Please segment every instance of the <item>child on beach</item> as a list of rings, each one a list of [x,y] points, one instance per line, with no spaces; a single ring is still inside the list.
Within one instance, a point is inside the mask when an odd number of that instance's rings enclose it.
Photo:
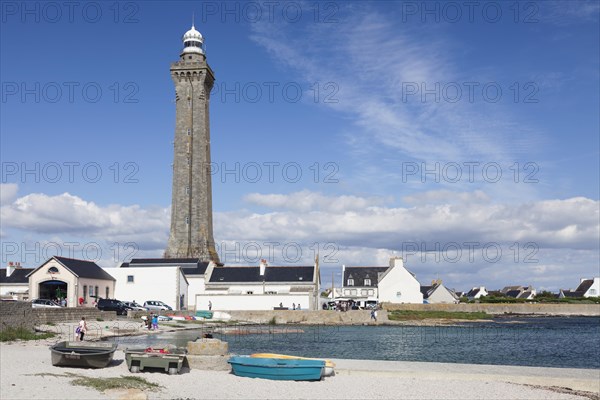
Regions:
[[[152,317],[152,329],[154,330],[158,330],[158,316],[157,314],[153,314]]]
[[[82,317],[79,323],[78,330],[79,336],[80,334],[79,340],[82,341],[87,330],[87,326],[86,324],[85,317]]]

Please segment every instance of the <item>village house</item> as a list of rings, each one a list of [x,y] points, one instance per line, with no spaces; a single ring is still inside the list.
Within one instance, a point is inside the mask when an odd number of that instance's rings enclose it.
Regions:
[[[512,298],[521,299],[532,300],[536,295],[536,290],[531,286],[507,286],[499,291],[503,296]],[[488,295],[492,295],[490,291]]]
[[[428,286],[420,286],[421,293],[423,294],[423,302],[429,304],[439,304],[437,303],[455,304],[459,302],[459,300],[456,296],[454,292],[448,289],[443,285],[441,279],[433,280],[432,284]]]
[[[588,297],[596,297],[600,296],[600,277],[595,277],[590,279],[582,278],[581,277],[579,286],[574,290],[560,290],[559,294],[559,298]]]
[[[481,297],[486,296],[489,294],[484,286],[479,286],[481,287],[473,287],[470,291],[466,293],[466,297],[467,297],[469,301],[478,299]]]
[[[345,299],[351,300],[363,307],[370,303],[377,302],[404,303],[423,303],[423,295],[420,290],[420,284],[413,273],[404,268],[403,258],[395,257],[390,259],[389,267],[347,267],[343,266],[343,273],[342,292]]]
[[[19,262],[9,262],[5,269],[0,269],[0,297],[3,299],[7,299],[23,301],[29,301],[29,280],[26,275],[33,271],[33,268],[23,268]]]
[[[94,262],[55,256],[49,259],[28,274],[30,299],[40,298],[47,299],[66,298],[68,307],[82,306],[87,307],[93,306],[98,297],[109,298],[114,297],[115,278],[106,272]]]

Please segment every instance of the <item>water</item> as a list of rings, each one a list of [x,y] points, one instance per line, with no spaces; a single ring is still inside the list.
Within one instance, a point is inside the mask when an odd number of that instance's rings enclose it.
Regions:
[[[584,317],[522,318],[501,318],[489,323],[467,323],[456,326],[416,327],[410,326],[240,326],[239,328],[251,334],[243,335],[238,334],[228,335],[215,333],[214,337],[228,342],[231,354],[249,354],[257,352],[280,353],[310,357],[387,360],[533,366],[581,368],[600,368],[600,318]],[[123,346],[153,346],[170,343],[182,347],[208,331],[199,329],[144,336],[112,338]],[[259,330],[276,329],[284,332],[276,334],[255,334]]]

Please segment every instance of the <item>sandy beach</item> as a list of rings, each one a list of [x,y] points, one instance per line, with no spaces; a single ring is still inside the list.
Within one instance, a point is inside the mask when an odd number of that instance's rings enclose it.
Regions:
[[[157,384],[161,387],[143,391],[138,389],[101,392],[88,387],[77,386],[70,384],[77,376],[101,378],[129,376],[122,349],[117,350],[113,364],[103,369],[60,368],[51,366],[49,346],[59,339],[54,338],[32,342],[13,342],[0,344],[1,375],[0,396],[1,400],[24,399],[191,399],[199,398],[206,399],[468,399],[475,398],[498,399],[597,399],[600,392],[600,370],[432,363],[364,360],[336,360],[336,375],[317,382],[291,382],[263,380],[237,377],[228,372],[183,369],[181,374],[173,377],[161,372],[146,372],[135,375]]]

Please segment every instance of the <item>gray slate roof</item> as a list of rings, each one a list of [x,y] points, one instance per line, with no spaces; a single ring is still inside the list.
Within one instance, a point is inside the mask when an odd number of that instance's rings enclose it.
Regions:
[[[158,258],[149,258],[145,259],[133,259],[128,263],[122,263],[120,267],[122,268],[133,267],[158,267],[177,266],[181,267],[186,276],[193,275],[204,275],[209,264],[209,262],[203,261],[197,258],[174,258],[170,259]]]
[[[583,292],[585,295],[585,292],[587,292],[593,284],[594,280],[592,279],[587,279],[582,281],[575,291],[578,292]]]
[[[364,280],[369,278],[371,281],[371,285],[368,287],[377,287],[378,284],[379,274],[386,271],[391,267],[346,267],[344,273],[343,282],[343,286],[346,287],[349,279],[353,279],[354,283],[353,287],[365,287]]]
[[[115,281],[115,278],[113,277],[105,271],[94,262],[90,261],[69,258],[58,256],[53,256],[51,259],[54,259],[60,263],[80,278],[84,278],[106,280],[110,280]],[[40,266],[29,273],[28,276],[39,269],[46,264],[50,259]]]
[[[28,284],[29,281],[27,275],[32,272],[33,272],[34,268],[17,268],[13,270],[11,275],[7,277],[6,275],[7,269],[0,269],[0,284]]]
[[[265,270],[264,282],[300,282],[313,283],[315,266],[267,266]],[[209,283],[221,283],[242,282],[246,283],[257,282],[263,282],[263,277],[260,276],[260,267],[218,267],[213,270]]]

